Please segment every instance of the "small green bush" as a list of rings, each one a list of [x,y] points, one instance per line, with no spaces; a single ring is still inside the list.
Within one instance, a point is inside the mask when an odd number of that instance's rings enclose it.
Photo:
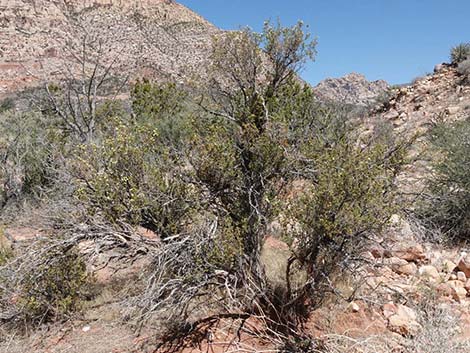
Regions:
[[[457,65],[465,60],[470,57],[470,43],[461,43],[451,49],[451,53],[450,55],[452,64]]]
[[[12,109],[15,107],[15,103],[13,99],[11,98],[7,98],[0,101],[0,113],[2,113]]]
[[[422,200],[418,212],[421,218],[432,228],[437,227],[448,236],[463,239],[470,240],[470,120],[447,124],[443,123],[436,126],[431,132],[430,139],[432,146],[433,172],[428,181],[428,197]]]
[[[27,272],[18,285],[18,297],[16,304],[25,320],[32,322],[46,322],[63,318],[69,314],[78,311],[90,288],[91,278],[87,272],[85,264],[75,249],[66,250],[59,247],[46,252],[42,254],[39,260],[40,265],[36,268],[32,268]]]

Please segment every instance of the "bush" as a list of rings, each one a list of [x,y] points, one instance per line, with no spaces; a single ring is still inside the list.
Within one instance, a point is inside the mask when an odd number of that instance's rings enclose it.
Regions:
[[[431,228],[437,227],[445,234],[453,238],[470,239],[470,120],[447,124],[441,123],[431,131],[430,138],[432,145],[433,172],[428,181],[428,197],[422,200],[418,212],[420,216]]]
[[[457,65],[465,60],[470,57],[470,43],[461,43],[451,49],[451,53],[450,55],[452,64]]]
[[[79,310],[83,301],[90,296],[92,278],[87,272],[85,263],[75,248],[65,242],[44,241],[34,244],[23,253],[19,254],[12,260],[0,267],[0,316],[6,323],[22,325],[26,323],[33,324],[38,324],[65,318],[70,314]]]
[[[457,70],[459,73],[460,74],[464,76],[464,81],[467,81],[465,82],[470,83],[470,58],[469,58],[458,64]]]
[[[103,215],[109,221],[115,224],[126,223],[134,225],[142,225],[157,232],[160,236],[164,237],[176,234],[185,220],[185,216],[189,210],[186,200],[190,199],[190,189],[176,176],[178,165],[170,157],[167,148],[159,142],[158,131],[145,125],[138,125],[132,122],[127,122],[117,119],[114,129],[110,129],[110,134],[101,141],[82,145],[77,153],[81,156],[76,160],[74,170],[78,186],[76,195],[92,215],[97,212]]]
[[[171,83],[155,83],[147,80],[139,81],[135,84],[131,93],[132,105],[133,112],[139,124],[145,124],[158,130],[159,134],[159,138],[163,144],[175,150],[183,150],[182,142],[187,138],[189,131],[189,120],[186,113],[191,102],[187,93],[175,84]]]
[[[335,275],[359,257],[367,237],[380,230],[394,211],[394,179],[404,162],[406,144],[389,139],[387,132],[376,133],[377,137],[363,141],[347,107],[327,106],[315,101],[312,89],[298,80],[295,75],[306,60],[314,57],[315,41],[310,41],[301,23],[288,29],[268,24],[261,35],[247,30],[216,38],[214,45],[212,75],[197,119],[192,119],[190,132],[183,140],[181,152],[184,157],[184,168],[166,163],[154,166],[160,171],[166,164],[172,171],[173,182],[192,185],[189,189],[199,208],[194,208],[187,225],[177,233],[170,231],[162,247],[156,251],[148,287],[138,300],[139,316],[148,320],[155,312],[168,316],[166,322],[176,317],[189,321],[204,312],[239,317],[240,313],[263,313],[271,329],[281,331],[290,336],[307,316],[308,310],[323,299],[326,286],[333,282]],[[290,238],[291,247],[288,262],[283,281],[276,278],[274,284],[267,276],[261,257],[267,223],[274,220],[286,221],[284,238]],[[138,154],[149,145],[158,145],[158,138],[148,143],[142,138]],[[274,63],[264,67],[261,46]],[[161,158],[166,149],[159,147],[154,153]],[[297,184],[302,184],[302,193],[291,192]],[[198,324],[188,323],[188,327],[197,328]],[[214,294],[221,300],[212,301]],[[147,98],[139,105],[145,107]],[[130,136],[129,130],[123,135]]]
[[[87,292],[91,279],[86,270],[86,265],[75,250],[55,249],[43,255],[43,263],[25,276],[19,285],[18,301],[17,304],[21,310],[26,319],[33,322],[46,322],[59,319],[80,309],[82,301],[87,297]]]
[[[56,136],[46,120],[41,115],[33,113],[22,113],[8,112],[0,115],[0,153],[2,160],[0,168],[0,181],[2,185],[0,204],[3,208],[10,199],[18,199],[25,196],[35,196],[41,192],[43,188],[53,183],[56,165],[55,154]]]

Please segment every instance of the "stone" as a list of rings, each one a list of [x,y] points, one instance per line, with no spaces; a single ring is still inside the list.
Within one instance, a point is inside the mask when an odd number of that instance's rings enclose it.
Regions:
[[[445,63],[443,63],[435,65],[434,69],[434,73],[440,73],[445,70],[447,66],[446,67]]]
[[[462,109],[458,106],[450,106],[452,107],[448,107],[445,111],[446,114],[450,115],[454,115],[460,112],[461,110]]]
[[[396,314],[398,309],[396,304],[392,303],[394,302],[390,302],[388,303],[383,305],[382,310],[383,310],[383,314],[386,319],[389,319],[391,316]]]
[[[465,283],[462,282],[457,280],[447,281],[448,286],[451,288],[451,295],[453,299],[459,302],[463,301],[466,297],[467,295],[467,291],[464,287]]]
[[[468,279],[464,287],[467,291],[470,291],[470,279]]]
[[[399,116],[400,114],[394,109],[392,109],[384,115],[384,119],[389,120],[396,120]]]
[[[438,281],[441,277],[438,271],[434,266],[430,265],[426,265],[419,268],[419,273],[420,277],[429,281]]]
[[[446,283],[440,283],[436,288],[437,293],[441,295],[442,296],[448,297],[452,297],[453,293],[453,291],[451,287]]]
[[[457,273],[457,280],[461,281],[461,282],[465,283],[467,282],[467,278],[464,272],[460,271],[458,272]]]
[[[390,257],[392,258],[388,258],[383,262],[387,265],[395,272],[398,273],[399,269],[400,268],[407,265],[408,263],[407,261],[396,257]]]
[[[360,311],[360,307],[356,302],[352,302],[349,304],[349,308],[350,308],[352,312],[356,313]]]
[[[427,259],[423,246],[419,244],[415,244],[417,245],[413,245],[397,249],[392,252],[394,256],[404,260],[409,261],[415,262],[422,261]]]
[[[444,260],[442,266],[442,270],[447,273],[451,273],[456,269],[457,265],[453,262],[449,260]]]
[[[396,272],[399,274],[411,276],[413,276],[417,273],[418,269],[417,265],[416,264],[411,262],[397,268]]]
[[[404,336],[412,336],[418,333],[422,326],[417,322],[417,317],[415,311],[409,307],[402,305],[397,305],[397,309],[395,314],[391,315],[388,320],[389,324],[391,330]]]
[[[385,257],[384,256],[384,251],[383,247],[379,246],[375,246],[370,249],[370,251],[371,255],[376,259]]]
[[[464,273],[468,277],[466,278],[470,278],[470,255],[466,254],[464,254],[460,259],[460,260],[458,263],[457,268]]]

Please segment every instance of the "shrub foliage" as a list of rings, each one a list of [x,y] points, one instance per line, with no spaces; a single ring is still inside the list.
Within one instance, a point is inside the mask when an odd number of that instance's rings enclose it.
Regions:
[[[464,61],[469,58],[470,58],[470,43],[461,43],[451,49],[451,56],[450,54],[452,64],[458,65],[460,63]]]
[[[432,130],[430,137],[433,148],[433,173],[428,182],[429,195],[421,204],[420,215],[432,228],[437,227],[450,237],[457,237],[461,239],[469,239],[470,235],[470,144],[470,121],[466,120],[449,124],[441,123]]]

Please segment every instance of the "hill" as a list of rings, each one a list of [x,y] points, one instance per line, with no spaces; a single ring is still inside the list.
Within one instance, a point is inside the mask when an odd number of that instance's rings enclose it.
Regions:
[[[0,40],[0,96],[48,81],[53,81],[65,75],[80,74],[80,66],[85,60],[88,65],[98,61],[103,65],[112,65],[116,74],[125,72],[135,77],[141,75],[151,78],[162,78],[176,80],[189,80],[192,76],[204,74],[205,63],[210,52],[212,36],[219,30],[200,16],[174,1],[162,0],[106,0],[88,1],[76,0],[71,1],[59,0],[0,0],[0,26],[2,33]]]

